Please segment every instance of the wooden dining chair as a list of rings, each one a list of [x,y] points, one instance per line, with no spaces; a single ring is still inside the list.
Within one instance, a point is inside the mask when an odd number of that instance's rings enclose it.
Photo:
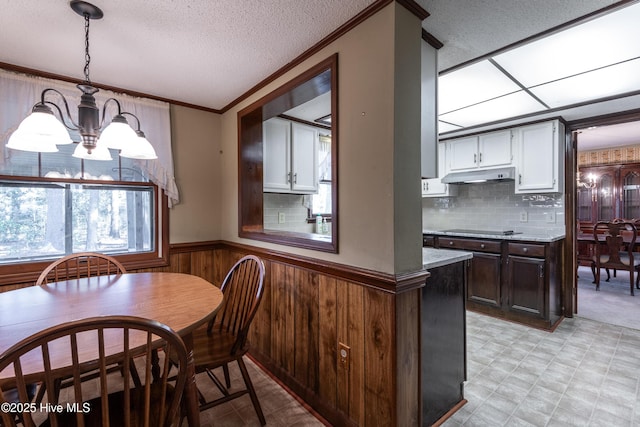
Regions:
[[[195,381],[193,362],[180,336],[167,326],[152,320],[128,316],[103,316],[64,323],[36,333],[14,345],[0,356],[0,391],[13,388],[17,390],[17,396],[23,407],[21,423],[26,427],[35,425],[57,427],[120,425],[130,425],[124,421],[129,420],[131,426],[170,426],[179,425],[182,399],[188,381]],[[35,378],[47,384],[46,410],[30,401],[27,387]],[[155,349],[161,349],[163,354],[172,354],[171,362],[167,356],[159,365],[160,373],[159,380],[153,382],[151,353]],[[73,390],[59,397],[55,392],[53,384],[60,376],[70,376],[74,378]],[[135,387],[128,369],[131,362],[143,373],[144,384]],[[121,360],[127,368],[122,375],[107,374],[107,367],[115,360]],[[83,370],[100,370],[100,376],[91,383],[81,380]],[[2,420],[5,427],[16,425],[15,415],[2,410]],[[4,395],[0,392],[0,402],[5,403]]]
[[[628,271],[630,284],[630,294],[634,296],[634,274],[640,270],[640,253],[633,252],[637,237],[637,229],[634,223],[629,221],[616,220],[611,222],[603,221],[598,222],[594,227],[593,232],[594,241],[601,244],[596,244],[595,253],[593,260],[595,268],[595,278],[596,290],[599,290],[601,268]],[[636,277],[635,284],[637,288],[640,277],[639,273]]]
[[[224,297],[223,305],[206,327],[197,329],[193,334],[194,354],[196,373],[205,372],[223,394],[220,398],[207,402],[201,394],[200,411],[205,410],[249,393],[249,396],[262,426],[266,423],[260,404],[243,359],[248,350],[247,337],[250,325],[262,300],[265,269],[262,261],[257,256],[249,255],[240,259],[228,272],[221,286]],[[240,369],[245,385],[244,389],[231,393],[229,389],[230,383],[228,364],[236,360]],[[223,384],[212,371],[219,366],[223,368],[226,384]]]
[[[125,267],[116,259],[108,255],[94,252],[82,252],[68,255],[61,258],[48,265],[42,272],[36,281],[36,285],[41,285],[50,282],[102,275],[119,274],[127,273]]]
[[[81,252],[65,256],[49,264],[41,273],[36,281],[36,285],[44,285],[51,282],[103,275],[120,274],[126,273],[126,268],[115,258],[101,253],[93,252]],[[56,384],[57,391],[68,386],[72,383],[67,379],[61,378]],[[41,386],[36,397],[36,402],[41,402],[44,396],[45,386]],[[85,379],[89,380],[96,377],[97,372],[85,374]],[[110,368],[110,372],[116,369],[122,369],[122,366],[115,366]]]

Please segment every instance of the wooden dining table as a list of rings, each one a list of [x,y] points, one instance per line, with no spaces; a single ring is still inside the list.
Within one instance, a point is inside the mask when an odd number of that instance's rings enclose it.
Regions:
[[[57,282],[0,293],[0,355],[21,340],[41,330],[70,321],[97,316],[128,315],[155,320],[169,326],[183,338],[188,350],[194,349],[190,333],[214,316],[223,302],[223,295],[219,288],[202,278],[188,274],[164,272],[143,272],[91,277]],[[195,380],[187,381],[186,400],[188,407],[187,415],[190,426],[200,426]]]

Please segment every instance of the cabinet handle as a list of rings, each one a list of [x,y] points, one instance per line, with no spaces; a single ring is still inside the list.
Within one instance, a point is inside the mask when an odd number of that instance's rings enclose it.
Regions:
[[[293,177],[294,175],[293,183],[296,184],[297,184],[297,173],[294,173]]]
[[[477,154],[474,154],[474,161],[473,161],[475,165],[477,162]]]
[[[482,163],[482,153],[479,153],[479,163]]]
[[[480,246],[483,250],[485,248],[485,244],[481,244]]]
[[[450,246],[453,246],[454,244],[453,240],[452,242],[451,240],[449,243]]]
[[[528,248],[524,247],[526,248],[523,248],[523,252],[526,253],[528,252]]]
[[[522,176],[523,175],[519,174],[519,179],[518,184],[521,185],[522,183]]]
[[[426,182],[426,191],[429,191],[429,184],[430,183]]]
[[[543,265],[539,265],[539,276],[540,278],[544,278],[544,269]]]

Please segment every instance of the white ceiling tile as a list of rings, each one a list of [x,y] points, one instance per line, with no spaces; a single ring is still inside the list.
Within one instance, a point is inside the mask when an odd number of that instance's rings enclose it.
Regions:
[[[544,106],[523,91],[520,91],[515,93],[468,107],[446,114],[439,115],[439,119],[443,121],[464,127],[467,127],[491,122],[521,115],[545,110]]]
[[[518,91],[519,87],[492,64],[488,61],[482,61],[463,68],[440,76],[438,82],[438,111],[444,114],[460,108]]]

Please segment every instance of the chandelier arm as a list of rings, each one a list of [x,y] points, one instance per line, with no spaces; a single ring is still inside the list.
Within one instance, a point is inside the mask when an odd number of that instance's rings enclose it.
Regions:
[[[117,116],[122,114],[121,109],[121,105],[119,101],[117,99],[113,98],[108,98],[105,102],[103,106],[102,112],[102,116],[100,124],[100,129],[103,129],[104,122],[105,120],[106,114],[105,114],[107,106],[109,103],[109,101],[112,101],[116,103],[118,110]]]
[[[140,121],[138,117],[134,114],[129,112],[122,112],[119,114],[123,115],[127,115],[132,117],[135,118],[137,124],[137,128],[136,131],[139,132],[140,132]]]
[[[79,125],[74,121],[69,108],[68,103],[64,95],[59,91],[52,88],[48,88],[42,91],[41,98],[41,105],[48,104],[54,106],[58,112],[60,116],[61,121],[66,128],[75,131],[79,130]],[[68,120],[76,127],[70,127],[66,122],[65,117],[61,109],[57,104],[52,101],[45,101],[45,96],[47,92],[54,92],[58,94],[61,98],[63,102]]]

